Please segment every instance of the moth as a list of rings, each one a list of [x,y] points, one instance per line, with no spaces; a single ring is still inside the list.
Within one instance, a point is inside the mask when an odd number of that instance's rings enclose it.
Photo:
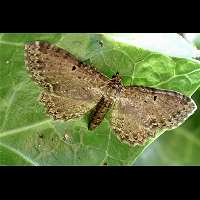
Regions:
[[[178,126],[192,114],[196,109],[196,105],[192,99],[178,92],[139,86],[123,86],[119,73],[114,74],[111,80],[93,67],[87,64],[82,63],[67,51],[50,43],[41,41],[36,41],[25,44],[25,61],[28,71],[31,75],[34,81],[44,88],[40,100],[45,106],[49,115],[56,119],[68,120],[73,118],[77,118],[91,111],[91,118],[88,127],[91,131],[99,126],[104,119],[105,115],[110,111],[110,125],[117,137],[122,141],[131,145],[142,144],[150,137],[154,137],[157,131],[161,129],[170,129]]]

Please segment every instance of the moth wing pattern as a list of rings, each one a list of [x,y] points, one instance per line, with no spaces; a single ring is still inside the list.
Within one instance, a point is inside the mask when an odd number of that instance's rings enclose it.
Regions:
[[[102,96],[103,88],[107,85],[108,79],[100,73],[93,68],[87,65],[80,62],[73,56],[69,53],[63,49],[49,43],[41,41],[34,41],[36,42],[27,43],[25,46],[25,61],[27,68],[31,75],[34,81],[41,85],[45,90],[41,96],[41,100],[45,105],[49,113],[53,115],[54,118],[60,119],[61,115],[65,119],[70,119],[70,118],[82,115],[88,111],[96,105],[99,101]],[[61,107],[65,107],[65,114],[62,110]],[[61,105],[65,104],[69,106]]]
[[[51,116],[56,120],[60,119],[64,119],[67,120],[79,117],[83,115],[90,110],[96,105],[95,101],[91,100],[92,101],[86,101],[70,98],[59,96],[55,95],[55,94],[43,91],[41,95],[40,101],[45,105],[47,109],[47,113]]]
[[[110,118],[110,123],[112,128],[113,128],[119,139],[124,141],[129,144],[144,144],[144,143],[148,137],[154,137],[158,129],[169,129],[177,127],[181,123],[189,117],[195,110],[196,106],[192,99],[179,93],[171,91],[155,89],[146,87],[130,86],[131,87],[126,87],[120,98],[116,102],[113,107]]]

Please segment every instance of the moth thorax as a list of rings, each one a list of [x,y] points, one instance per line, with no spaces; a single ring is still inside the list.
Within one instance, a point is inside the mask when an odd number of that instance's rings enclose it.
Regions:
[[[117,84],[112,82],[110,82],[107,87],[106,90],[107,96],[109,96],[111,98],[116,99],[120,94],[123,87],[121,84],[122,83]]]

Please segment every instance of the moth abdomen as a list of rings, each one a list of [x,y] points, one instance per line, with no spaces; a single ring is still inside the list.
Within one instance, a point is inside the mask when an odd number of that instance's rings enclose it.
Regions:
[[[91,130],[95,129],[103,120],[106,114],[109,110],[111,107],[113,103],[113,100],[110,98],[108,98],[102,97],[98,104],[96,106],[93,112],[92,112],[90,121],[88,129],[89,128]]]

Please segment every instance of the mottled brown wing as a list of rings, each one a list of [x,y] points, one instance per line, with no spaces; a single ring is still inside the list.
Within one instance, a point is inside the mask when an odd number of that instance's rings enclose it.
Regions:
[[[169,129],[177,127],[181,123],[192,114],[196,110],[196,106],[192,99],[181,94],[176,92],[164,90],[160,90],[151,88],[143,87],[125,87],[125,89],[118,101],[115,104],[111,113],[111,125],[117,135],[120,139],[125,141],[130,144],[143,144],[149,136],[155,136],[157,130],[162,129]]]
[[[80,100],[72,98],[64,97],[55,95],[54,93],[44,92],[43,92],[40,99],[41,102],[44,103],[47,109],[48,114],[52,116],[55,120],[58,119],[64,119],[66,120],[75,118],[79,117],[83,115],[96,105],[96,102],[92,99],[86,101],[81,99]]]
[[[46,42],[42,42],[36,41],[25,45],[25,62],[28,70],[31,74],[33,79],[45,89],[42,95],[41,100],[45,104],[47,108],[49,113],[55,118],[61,119],[59,118],[68,119],[78,117],[88,111],[95,106],[102,96],[103,88],[107,85],[108,79],[100,73],[93,68],[80,62],[68,52],[54,45],[50,44]]]

